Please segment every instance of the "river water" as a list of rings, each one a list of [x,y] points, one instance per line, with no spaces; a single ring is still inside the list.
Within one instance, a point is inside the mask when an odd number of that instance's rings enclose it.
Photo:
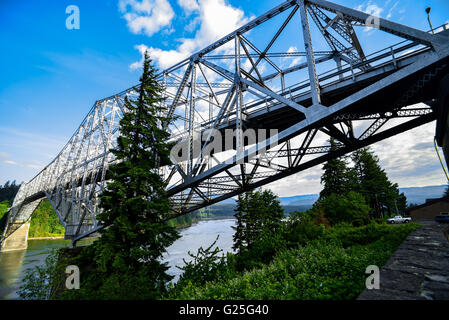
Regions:
[[[206,248],[211,245],[219,234],[219,237],[216,245],[225,252],[232,251],[233,238],[234,231],[231,227],[235,225],[235,219],[218,219],[216,220],[206,220],[200,221],[187,228],[180,230],[181,238],[177,240],[174,244],[167,249],[164,259],[170,266],[168,273],[175,276],[173,282],[177,280],[182,271],[175,266],[184,266],[183,259],[190,260],[188,250],[195,254],[200,247]],[[57,240],[29,240],[27,249],[25,250],[0,253],[0,299],[18,299],[17,291],[21,284],[27,269],[32,268],[37,265],[44,265],[46,256],[54,249],[70,246],[70,241],[59,239]]]

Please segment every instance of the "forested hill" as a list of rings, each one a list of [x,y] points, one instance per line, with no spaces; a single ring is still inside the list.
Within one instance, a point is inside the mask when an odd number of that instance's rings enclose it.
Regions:
[[[413,187],[399,188],[400,192],[405,194],[408,204],[421,204],[425,203],[427,199],[438,198],[443,196],[447,185],[435,185],[437,186]],[[290,213],[296,211],[305,211],[311,209],[314,203],[318,200],[319,196],[318,194],[310,194],[306,195],[300,195],[288,197],[280,197],[280,200],[285,212]],[[224,215],[222,216],[232,215],[235,208],[235,199],[228,199],[220,203],[211,206],[210,212],[217,216]],[[205,209],[207,213],[209,209]]]

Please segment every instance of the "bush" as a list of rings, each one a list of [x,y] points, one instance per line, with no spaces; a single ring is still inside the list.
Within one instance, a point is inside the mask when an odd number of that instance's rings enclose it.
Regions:
[[[321,220],[318,220],[311,210],[307,212],[296,212],[291,214],[285,224],[283,235],[288,247],[290,248],[304,245],[313,240],[317,239],[323,236],[325,231],[324,224],[320,224]]]
[[[365,256],[352,256],[336,244],[330,244],[318,241],[314,241],[308,246],[280,253],[272,263],[262,268],[243,273],[239,276],[229,281],[210,282],[203,286],[186,288],[178,298],[183,299],[240,299],[244,300],[263,299],[271,300],[298,299],[304,300],[317,299],[354,299],[363,289],[365,278],[364,270],[371,261],[366,261]]]
[[[231,280],[220,280],[208,282],[201,286],[186,286],[178,292],[177,299],[227,299],[258,300],[262,299],[273,300],[287,299],[302,300],[330,299],[335,300],[354,299],[365,289],[366,267],[372,265],[383,266],[409,233],[420,226],[413,224],[392,227],[392,226],[372,224],[357,228],[348,223],[343,223],[326,231],[322,239],[310,241],[307,245],[293,249],[279,251],[271,263],[250,271],[243,272]]]
[[[394,240],[394,237],[398,237],[402,239],[404,235],[409,233],[420,226],[416,224],[411,224],[400,226],[391,226],[384,224],[377,224],[373,222],[365,226],[359,227],[354,227],[347,223],[342,223],[335,226],[326,232],[326,239],[333,241],[338,241],[345,248],[357,245],[366,245],[374,242],[385,236],[393,237],[389,240]]]
[[[9,209],[11,205],[9,201],[7,200],[0,202],[0,235],[2,234],[4,229],[6,225],[7,216],[6,213]]]
[[[223,251],[217,247],[213,248],[219,237],[218,235],[216,239],[207,249],[200,247],[195,255],[189,251],[188,253],[192,260],[190,261],[183,260],[185,265],[178,268],[184,271],[178,281],[178,285],[182,285],[190,282],[191,283],[197,285],[202,285],[209,281],[216,280],[222,277],[226,274],[227,267],[226,266],[226,260],[224,255],[218,257],[218,254]]]
[[[283,236],[282,230],[278,230],[275,232],[266,232],[259,237],[249,248],[245,248],[236,255],[235,270],[240,271],[249,270],[262,267],[267,264],[271,262],[276,254],[282,250],[286,249],[286,242]]]
[[[368,224],[370,220],[369,216],[370,208],[366,203],[364,197],[360,194],[352,191],[345,195],[340,196],[333,194],[319,201],[315,207],[315,210],[319,211],[321,210],[332,225],[335,225],[342,222],[348,222],[355,226],[360,226]]]
[[[60,251],[53,249],[45,260],[45,264],[41,266],[39,264],[33,268],[27,269],[21,286],[18,291],[18,294],[21,299],[28,300],[49,300],[55,298],[55,288],[61,285],[64,281],[66,276],[65,271],[65,267],[68,265],[67,261]]]

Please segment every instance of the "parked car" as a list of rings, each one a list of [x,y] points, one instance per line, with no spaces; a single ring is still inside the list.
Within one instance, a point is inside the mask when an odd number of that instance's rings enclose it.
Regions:
[[[449,223],[449,213],[439,213],[441,214],[435,217],[435,221],[439,223]]]
[[[395,217],[387,219],[387,223],[393,224],[404,223],[408,223],[412,221],[411,217],[409,217],[395,216]]]

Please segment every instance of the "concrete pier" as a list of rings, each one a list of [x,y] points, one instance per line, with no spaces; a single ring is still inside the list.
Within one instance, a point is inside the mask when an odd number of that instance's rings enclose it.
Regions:
[[[18,221],[8,226],[7,233],[6,237],[1,244],[0,251],[3,252],[17,250],[25,250],[27,247],[28,233],[30,225],[30,222],[26,221]]]

